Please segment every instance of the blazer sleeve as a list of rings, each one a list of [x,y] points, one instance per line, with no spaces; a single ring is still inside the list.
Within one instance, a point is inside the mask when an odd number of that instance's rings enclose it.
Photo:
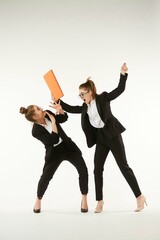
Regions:
[[[110,101],[114,100],[115,99],[124,92],[126,85],[126,81],[128,76],[127,72],[125,75],[120,74],[120,78],[119,83],[117,87],[118,88],[116,88],[112,91],[107,94],[107,100]]]
[[[32,131],[32,136],[36,138],[42,142],[45,146],[52,146],[57,143],[58,143],[59,139],[59,135],[58,134],[53,132],[51,133],[50,133],[42,126],[35,123],[33,126]]]
[[[52,112],[49,110],[45,110],[54,116],[56,120],[56,122],[61,123],[63,123],[67,121],[68,117],[67,113],[62,114],[58,114],[56,115]],[[46,117],[49,119],[49,118],[47,115]]]
[[[71,113],[78,113],[76,114],[81,113],[82,113],[82,111],[83,107],[81,106],[76,105],[78,106],[72,106],[66,103],[61,100],[60,99],[60,103],[64,111]]]

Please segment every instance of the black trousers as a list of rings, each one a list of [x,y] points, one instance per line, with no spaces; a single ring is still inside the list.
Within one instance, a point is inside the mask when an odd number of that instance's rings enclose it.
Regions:
[[[111,151],[118,165],[118,166],[129,185],[133,192],[136,198],[137,197],[141,195],[140,187],[139,189],[138,183],[134,174],[132,170],[129,166],[126,159],[125,149],[121,135],[119,135],[119,136],[112,139],[107,139],[105,144],[103,144],[97,143],[95,151],[94,162],[94,172],[95,184],[96,200],[98,201],[103,199],[103,173],[105,161],[109,152],[110,151]]]
[[[42,198],[48,186],[50,181],[61,163],[65,160],[69,161],[77,170],[79,175],[79,185],[81,193],[85,195],[86,194],[88,193],[88,171],[84,160],[82,156],[79,152],[73,151],[66,146],[64,142],[62,142],[62,143],[55,147],[54,156],[53,154],[53,159],[48,162],[45,163],[42,174],[38,183],[37,193],[37,197],[40,199]]]

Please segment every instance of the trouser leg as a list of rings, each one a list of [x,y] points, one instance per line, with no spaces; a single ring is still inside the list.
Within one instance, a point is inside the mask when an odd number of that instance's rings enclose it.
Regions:
[[[96,200],[99,201],[103,199],[103,176],[104,164],[106,159],[109,152],[109,148],[106,146],[102,144],[97,144],[96,146],[94,158],[94,172],[95,186]]]
[[[61,163],[63,161],[56,159],[53,160],[48,163],[47,163],[44,165],[42,174],[38,183],[37,192],[37,196],[40,200],[42,198],[48,186],[50,181],[53,177],[54,174]]]
[[[134,174],[132,169],[129,166],[127,162],[126,156],[125,149],[121,135],[113,139],[111,139],[110,144],[110,148],[115,159],[122,173],[129,185],[133,192],[136,198],[137,197],[141,195],[141,192],[136,178]]]
[[[72,152],[67,154],[67,160],[77,169],[79,176],[79,185],[81,193],[85,195],[88,193],[88,172],[85,162],[83,158],[80,154],[75,152]]]

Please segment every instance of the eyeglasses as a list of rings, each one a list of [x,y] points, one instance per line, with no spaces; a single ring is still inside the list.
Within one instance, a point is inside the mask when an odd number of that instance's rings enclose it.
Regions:
[[[88,91],[84,93],[80,93],[79,96],[79,97],[83,98],[81,97],[85,97],[83,96],[89,92],[90,91]]]

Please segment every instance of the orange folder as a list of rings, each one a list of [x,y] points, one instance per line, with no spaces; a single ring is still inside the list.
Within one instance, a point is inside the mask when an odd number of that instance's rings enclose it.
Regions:
[[[52,70],[49,71],[43,76],[51,92],[55,99],[55,101],[56,101],[62,97],[64,96],[63,92],[54,74]]]

